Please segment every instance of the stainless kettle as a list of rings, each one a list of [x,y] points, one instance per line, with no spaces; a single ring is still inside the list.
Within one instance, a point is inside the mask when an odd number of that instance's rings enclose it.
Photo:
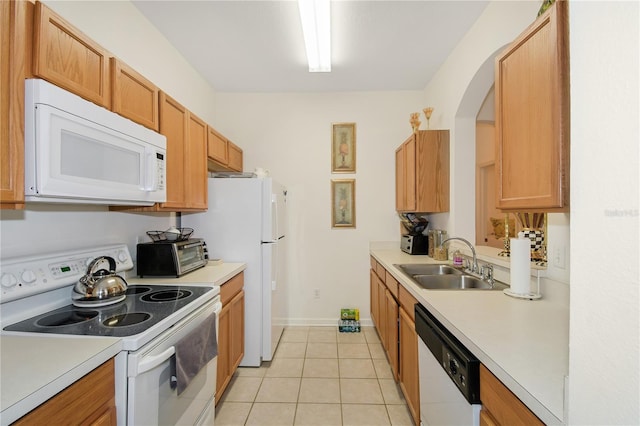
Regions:
[[[82,307],[102,306],[120,302],[126,298],[127,283],[123,278],[116,274],[116,262],[112,257],[106,256],[102,256],[95,259],[89,264],[86,275],[80,278],[74,287],[72,293],[72,302],[75,306]],[[105,259],[109,264],[109,270],[101,269],[94,271],[95,267],[100,264]]]

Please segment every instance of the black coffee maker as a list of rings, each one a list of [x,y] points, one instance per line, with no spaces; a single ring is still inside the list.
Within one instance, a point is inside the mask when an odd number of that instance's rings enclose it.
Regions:
[[[413,213],[399,213],[401,222],[407,233],[401,236],[401,250],[408,254],[417,255],[424,255],[428,254],[428,236],[423,234],[426,230],[428,226],[428,221],[426,216],[420,216]]]

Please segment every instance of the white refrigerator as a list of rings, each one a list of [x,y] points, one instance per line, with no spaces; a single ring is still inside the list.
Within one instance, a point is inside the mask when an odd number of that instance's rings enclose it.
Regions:
[[[247,264],[244,274],[245,308],[245,354],[240,366],[259,367],[262,361],[271,361],[288,317],[287,309],[286,262],[286,189],[270,178],[258,178],[232,177],[228,178],[208,178],[208,211],[202,213],[182,214],[181,226],[194,228],[193,237],[205,238],[210,259],[220,258],[225,262],[242,262]]]

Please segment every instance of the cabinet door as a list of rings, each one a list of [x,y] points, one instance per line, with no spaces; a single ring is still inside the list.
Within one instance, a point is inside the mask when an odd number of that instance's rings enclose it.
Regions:
[[[384,284],[376,274],[377,289],[378,303],[378,333],[382,344],[386,351],[387,335],[387,329],[386,306],[386,288]]]
[[[187,121],[188,111],[183,106],[163,92],[160,92],[160,133],[167,137],[167,163],[166,170],[167,192],[167,201],[161,204],[161,208],[169,210],[182,208],[185,204],[185,193],[184,189],[185,171],[185,145],[187,138]]]
[[[34,30],[34,53],[33,62],[35,75],[47,80],[105,108],[109,108],[110,103],[108,52],[39,1],[35,5]]]
[[[483,407],[480,412],[479,419],[479,425],[482,426],[500,426],[487,409]]]
[[[418,358],[418,337],[415,331],[415,324],[410,315],[406,312],[404,308],[400,308],[399,312],[399,329],[400,351],[399,357],[400,361],[400,386],[406,399],[409,410],[416,425],[420,424],[420,406],[419,391]]]
[[[405,205],[405,187],[406,185],[405,180],[404,149],[403,151],[404,143],[395,152],[395,164],[396,170],[395,169],[396,186],[396,210],[401,211],[406,210]]]
[[[414,151],[415,174],[414,178],[415,186],[414,190],[415,197],[414,202],[415,210],[421,212],[449,212],[450,186],[449,130],[429,130],[420,131],[416,135],[416,140]]]
[[[372,268],[370,271],[370,295],[371,317],[374,327],[379,328],[379,318],[378,295],[378,289],[377,276],[374,270]]]
[[[112,110],[117,113],[155,131],[159,131],[159,89],[152,83],[126,64],[116,58],[111,58]]]
[[[396,151],[396,211],[416,211],[416,140],[415,135],[413,135],[403,143]]]
[[[31,4],[27,2],[4,1],[0,3],[0,178],[0,208],[24,208],[24,79],[28,65],[27,46],[28,17]]]
[[[235,296],[230,305],[230,320],[232,332],[230,346],[230,371],[233,373],[239,365],[244,355],[244,291],[242,291]]]
[[[416,209],[416,139],[414,135],[404,143],[403,152],[404,150],[404,179],[405,183],[404,196],[404,210],[411,211],[415,211]]]
[[[539,18],[496,59],[495,91],[496,107],[496,186],[497,207],[501,209],[520,209],[550,211],[568,211],[569,191],[569,76],[567,14],[567,1],[558,1]]]
[[[243,169],[243,151],[239,147],[232,143],[233,142],[228,141],[228,165],[230,169],[236,171],[241,172]]]
[[[537,416],[530,411],[526,405],[483,365],[481,363],[480,368],[480,397],[484,410],[488,411],[491,415],[494,424],[503,425],[539,426],[544,425]]]
[[[227,142],[226,138],[219,133],[212,127],[208,126],[207,153],[208,158],[219,163],[223,165],[228,165],[228,157]]]
[[[395,379],[397,380],[399,371],[398,367],[399,363],[398,354],[399,335],[398,326],[398,322],[399,310],[398,303],[393,296],[391,292],[387,289],[385,293],[386,301],[386,343],[385,347],[390,365]]]
[[[195,210],[206,210],[207,206],[207,197],[208,193],[207,184],[207,126],[205,122],[201,120],[193,114],[189,112],[188,117],[188,137],[185,149],[185,171],[184,182],[185,200],[184,209]]]
[[[216,394],[215,399],[217,405],[220,401],[223,393],[231,378],[230,369],[230,354],[229,350],[230,346],[231,332],[230,323],[231,325],[230,308],[228,304],[222,308],[218,318],[218,346],[219,350],[217,359]]]

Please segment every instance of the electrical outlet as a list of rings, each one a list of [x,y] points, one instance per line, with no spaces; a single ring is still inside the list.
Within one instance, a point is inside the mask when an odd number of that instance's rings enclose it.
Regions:
[[[320,290],[317,288],[315,288],[313,294],[314,292],[314,297],[315,299],[319,299],[320,297]]]
[[[553,252],[553,262],[554,266],[560,269],[565,269],[566,265],[565,253],[565,249],[564,246],[555,246]]]

